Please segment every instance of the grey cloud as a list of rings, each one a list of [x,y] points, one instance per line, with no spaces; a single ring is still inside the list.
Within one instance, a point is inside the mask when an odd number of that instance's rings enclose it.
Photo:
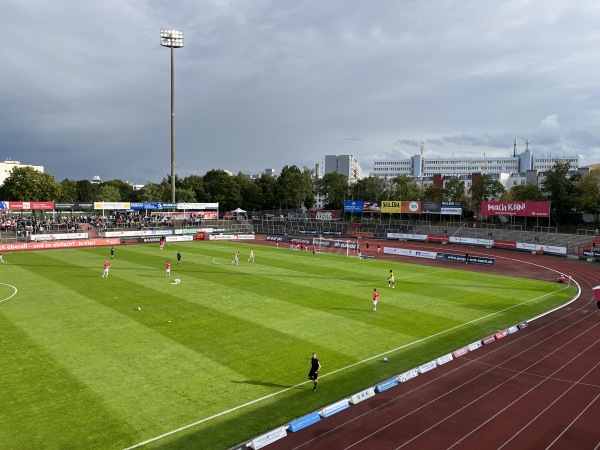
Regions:
[[[477,152],[511,154],[513,139],[518,138],[520,150],[528,137],[535,152],[556,151],[581,154],[587,163],[598,162],[597,109],[600,78],[595,62],[599,11],[590,4],[576,5],[510,1],[497,6],[475,1],[434,5],[426,2],[311,1],[290,3],[261,0],[250,2],[181,0],[176,8],[159,1],[132,0],[128,2],[70,2],[59,0],[48,3],[15,2],[4,5],[0,24],[10,36],[25,31],[19,41],[4,47],[0,67],[4,77],[0,90],[0,139],[4,155],[26,163],[41,164],[58,178],[120,178],[135,182],[158,181],[170,171],[170,51],[159,46],[160,27],[183,28],[187,47],[175,50],[176,163],[179,176],[220,168],[236,172],[280,168],[286,164],[312,167],[327,154],[354,154],[364,168],[370,168],[375,158],[405,158],[417,153],[423,141],[427,152],[444,155]]]

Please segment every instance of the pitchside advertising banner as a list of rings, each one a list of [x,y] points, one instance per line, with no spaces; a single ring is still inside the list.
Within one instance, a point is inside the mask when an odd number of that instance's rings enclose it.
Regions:
[[[15,201],[2,201],[0,204],[0,209],[5,210],[11,210],[15,211],[20,210],[54,210],[54,202],[37,202]]]
[[[345,200],[344,203],[344,212],[363,212],[364,204],[365,203],[361,200]]]
[[[550,217],[550,202],[482,202],[481,207],[481,215],[486,216],[507,216],[530,217]]]
[[[312,211],[311,212],[311,217],[312,219],[321,220],[338,220],[340,216],[341,211],[337,210],[314,210]]]
[[[401,202],[399,201],[382,201],[381,204],[381,212],[384,213],[400,213],[401,207]]]
[[[166,209],[172,210],[177,209],[177,204],[175,203],[148,202],[131,202],[130,205],[132,210],[168,210]]]
[[[427,201],[422,201],[421,204],[421,208],[422,212],[431,213],[435,213],[440,214],[441,212],[441,202]]]
[[[460,202],[441,202],[440,213],[442,215],[462,215],[462,206]]]
[[[396,201],[390,200],[388,201],[382,201],[381,213],[394,213],[411,214],[426,213],[448,215],[462,215],[462,207],[460,202],[456,202],[416,201]]]
[[[60,203],[56,202],[58,203],[54,203],[54,208],[57,210],[93,210],[94,208],[94,203],[91,202],[87,203],[78,202],[70,203]]]
[[[421,203],[420,201],[395,201],[391,200],[389,201],[382,201],[382,205],[381,210],[382,213],[388,213],[417,214],[422,212]],[[436,203],[434,202],[428,202],[431,203]]]
[[[361,213],[374,211],[389,214],[413,214],[426,213],[446,215],[462,215],[462,206],[460,202],[410,201],[385,200],[381,202],[381,208],[370,208],[370,202],[365,202],[361,200],[346,200],[344,204],[344,212],[348,212]]]
[[[182,210],[202,210],[211,209],[218,210],[218,203],[173,203],[151,202],[96,202],[92,203],[72,202],[74,203],[64,202],[59,203],[51,202],[4,201],[0,201],[0,210],[11,210],[15,211],[26,210],[122,210],[173,210],[177,209]]]

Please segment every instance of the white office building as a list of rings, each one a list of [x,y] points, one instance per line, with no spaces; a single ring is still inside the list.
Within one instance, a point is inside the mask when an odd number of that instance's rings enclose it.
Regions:
[[[44,166],[33,165],[27,164],[22,164],[18,161],[4,160],[6,161],[0,162],[0,185],[4,184],[5,180],[9,177],[13,169],[19,167],[30,167],[39,172],[44,172]]]
[[[537,156],[527,150],[515,156],[497,157],[446,157],[426,158],[420,155],[414,155],[410,159],[400,160],[374,160],[373,175],[382,178],[392,178],[402,175],[409,176],[416,180],[425,179],[441,174],[447,177],[453,177],[468,176],[474,173],[497,174],[524,174],[531,171],[539,173],[544,173],[551,169],[557,162],[569,164],[571,168],[570,173],[576,173],[580,166],[580,156],[565,157],[555,156]]]

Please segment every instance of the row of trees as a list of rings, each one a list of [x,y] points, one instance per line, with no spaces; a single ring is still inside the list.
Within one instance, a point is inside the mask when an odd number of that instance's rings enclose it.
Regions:
[[[241,206],[250,211],[285,209],[312,208],[315,203],[315,193],[325,199],[325,209],[343,209],[344,200],[355,199],[374,201],[389,200],[422,200],[460,202],[465,213],[475,212],[482,201],[499,200],[510,201],[551,201],[552,217],[558,222],[572,221],[577,213],[600,214],[600,170],[595,170],[584,176],[580,174],[569,176],[569,163],[555,163],[540,187],[533,185],[518,185],[507,191],[499,181],[484,175],[467,190],[464,182],[458,179],[452,179],[442,188],[431,185],[424,189],[409,176],[399,176],[387,181],[371,175],[350,185],[346,176],[336,173],[327,174],[315,181],[312,170],[295,166],[285,166],[277,178],[264,174],[258,179],[248,179],[241,173],[233,176],[222,170],[210,170],[204,176],[192,175],[181,179],[176,177],[176,198],[178,202],[219,202],[221,210],[231,210]],[[159,183],[148,183],[143,189],[134,191],[131,185],[121,180],[113,180],[95,184],[87,180],[76,181],[67,179],[57,183],[51,173],[41,173],[28,167],[13,170],[0,189],[0,199],[7,201],[13,200],[71,202],[112,201],[170,201],[170,180],[168,176]]]
[[[278,178],[263,174],[260,178],[251,180],[246,178],[242,173],[232,176],[224,170],[210,170],[203,176],[193,175],[183,178],[176,177],[176,202],[219,202],[221,210],[231,210],[241,206],[248,210],[296,209],[304,205],[310,208],[314,203],[312,172],[306,168],[302,170],[295,166],[285,166]],[[170,177],[166,177],[159,183],[147,183],[142,190],[133,190],[132,185],[121,180],[112,180],[99,183],[92,183],[88,180],[64,180],[56,183],[54,176],[49,173],[41,173],[29,167],[13,168],[13,170],[0,189],[0,200],[9,201],[97,202],[169,202],[171,197]]]
[[[349,187],[345,176],[336,173],[328,174],[316,182],[316,191],[328,199],[328,207],[340,209],[344,199],[352,198],[366,200],[420,200],[459,202],[467,215],[478,210],[482,201],[551,201],[551,214],[556,223],[574,222],[578,221],[581,213],[596,215],[600,214],[600,170],[594,170],[585,175],[578,173],[569,176],[570,167],[568,163],[557,162],[552,169],[548,171],[542,185],[517,185],[507,191],[499,181],[485,175],[480,178],[467,190],[464,181],[455,178],[447,182],[444,188],[431,185],[424,189],[410,176],[398,176],[388,182],[373,176],[358,181]]]

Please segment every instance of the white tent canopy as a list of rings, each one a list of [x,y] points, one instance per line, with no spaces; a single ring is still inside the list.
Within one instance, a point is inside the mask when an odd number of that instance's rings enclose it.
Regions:
[[[246,213],[246,211],[238,207],[238,208],[232,211],[233,213],[240,214]]]

